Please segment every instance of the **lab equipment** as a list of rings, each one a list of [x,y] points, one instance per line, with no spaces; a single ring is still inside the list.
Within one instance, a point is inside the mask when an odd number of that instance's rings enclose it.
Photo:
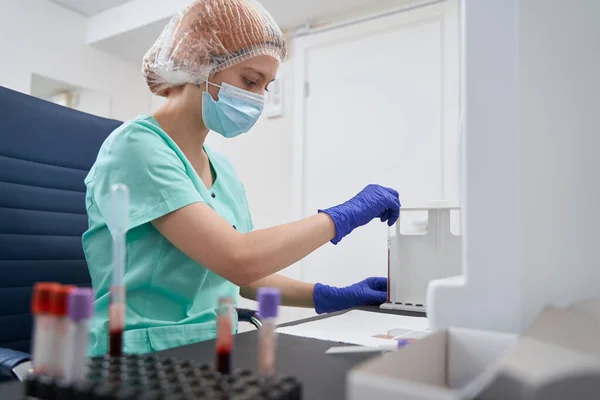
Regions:
[[[67,336],[69,323],[67,315],[68,313],[68,301],[70,293],[74,290],[75,286],[69,285],[57,285],[53,291],[52,296],[50,313],[54,318],[54,326],[55,332],[51,358],[52,360],[49,374],[56,378],[63,378],[65,371],[65,351],[68,345]]]
[[[259,2],[254,0],[197,0],[173,17],[143,59],[143,71],[148,85],[152,92],[160,96],[165,96],[171,88],[181,86],[189,83],[197,85],[203,84],[210,75],[228,68],[254,57],[265,55],[270,56],[281,62],[286,58],[287,48],[284,36],[274,20]]]
[[[202,111],[203,122],[207,128],[220,134],[226,138],[232,138],[247,132],[253,127],[260,117],[264,108],[265,97],[261,95],[241,89],[237,87],[223,82],[220,86],[210,83],[207,78],[206,83],[207,90],[203,92]],[[208,91],[209,84],[220,88],[218,95],[218,101],[215,101]]]
[[[33,365],[35,374],[42,374],[49,373],[52,363],[52,349],[54,345],[55,318],[50,314],[53,293],[58,286],[58,283],[40,282],[35,284],[32,299],[32,313],[34,316],[34,324],[33,347],[32,353],[33,355]]]
[[[451,220],[452,212],[460,212],[460,208],[450,206],[445,202],[437,201],[424,208],[401,208],[399,220],[388,230],[388,299],[380,308],[422,312],[427,311],[427,292],[429,283],[435,280],[460,275],[462,271],[462,235],[451,232]],[[411,222],[410,226],[412,230],[402,234],[400,227],[405,219]],[[420,213],[427,213],[427,221],[418,219]]]
[[[129,190],[127,186],[123,184],[116,184],[111,187],[111,216],[110,227],[113,239],[113,277],[110,295],[109,330],[109,351],[111,356],[121,356],[122,352],[122,338],[125,325],[125,315],[126,305],[124,280],[126,256],[126,248],[125,243],[129,220]]]
[[[319,314],[333,312],[360,306],[369,305],[378,305],[386,301],[387,295],[388,279],[381,277],[370,277],[358,283],[345,287],[339,288],[319,283],[315,284],[313,294],[313,299],[315,307],[315,311]]]
[[[398,340],[395,344],[372,346],[342,346],[332,347],[327,350],[325,354],[339,354],[360,353],[381,352],[394,351],[399,349],[403,347],[412,342],[412,340],[406,339]]]
[[[71,383],[81,381],[86,377],[86,370],[87,350],[89,331],[89,320],[93,314],[93,305],[94,295],[91,288],[77,288],[70,292],[68,303],[69,323],[67,338],[67,346],[65,350],[65,372],[64,377],[66,381]]]
[[[27,398],[44,400],[57,399],[73,399],[90,400],[105,399],[109,400],[158,399],[189,399],[220,400],[225,398],[234,399],[253,399],[298,400],[302,399],[302,383],[294,377],[279,375],[272,376],[269,380],[263,382],[258,374],[249,370],[239,370],[230,375],[223,375],[210,365],[151,355],[133,355],[127,354],[120,358],[97,357],[90,360],[87,376],[84,380],[73,384],[67,384],[63,381],[52,380],[45,376],[29,376],[23,384],[24,393]]]
[[[216,360],[215,362],[217,369],[221,374],[226,375],[230,373],[231,365],[231,352],[233,344],[233,328],[232,324],[233,314],[233,300],[229,297],[219,298],[217,314],[217,329],[216,352]]]
[[[463,86],[461,110],[464,114],[463,177],[461,200],[463,208],[464,252],[461,276],[431,281],[427,296],[427,313],[433,330],[441,330],[451,326],[520,333],[547,304],[568,304],[600,294],[598,230],[600,181],[594,176],[600,165],[600,158],[596,156],[599,136],[591,134],[598,131],[597,113],[584,111],[589,104],[595,104],[600,85],[596,72],[600,67],[599,53],[586,63],[587,68],[578,69],[576,61],[586,57],[600,34],[600,26],[597,22],[598,2],[588,0],[575,9],[565,2],[550,2],[553,6],[545,9],[543,19],[536,10],[544,1],[462,0],[460,4],[461,16]],[[576,86],[564,74],[577,69],[577,80],[589,83]],[[558,33],[552,21],[553,17],[571,22]],[[570,60],[569,66],[555,60]],[[543,47],[552,51],[536,52]],[[540,65],[548,65],[541,74]]]
[[[336,236],[330,241],[334,244],[339,243],[343,238],[349,234],[356,228],[365,225],[375,218],[379,218],[383,222],[387,222],[389,226],[393,225],[399,217],[400,202],[398,192],[393,189],[371,184],[367,186],[353,198],[340,205],[318,211],[328,214],[334,220],[336,231]]]
[[[276,335],[275,328],[276,319],[278,315],[278,308],[281,302],[281,294],[279,289],[273,288],[259,288],[257,295],[257,300],[259,304],[259,315],[261,319],[262,326],[258,333],[259,334],[258,353],[258,371],[262,378],[269,378],[275,374]]]

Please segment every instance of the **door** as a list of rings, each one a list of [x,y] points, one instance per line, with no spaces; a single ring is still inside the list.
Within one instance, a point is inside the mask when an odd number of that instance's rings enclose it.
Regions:
[[[350,198],[368,184],[376,183],[397,188],[404,206],[425,207],[432,201],[446,200],[455,205],[458,201],[457,169],[459,85],[458,1],[448,1],[297,39],[295,66],[296,119],[295,126],[295,206],[297,217],[312,215],[319,209],[336,205]],[[370,276],[387,276],[386,226],[378,221],[355,231],[337,246],[326,245],[302,261],[298,267],[300,279],[340,286],[351,284]]]

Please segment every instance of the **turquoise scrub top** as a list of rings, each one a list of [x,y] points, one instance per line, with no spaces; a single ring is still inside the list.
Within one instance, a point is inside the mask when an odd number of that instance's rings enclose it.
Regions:
[[[101,147],[96,161],[85,180],[86,188],[86,204],[90,228],[81,237],[95,295],[95,312],[90,325],[89,355],[94,356],[105,354],[108,350],[108,312],[112,279],[112,238],[109,229],[111,186],[116,183],[124,183],[129,187],[130,195],[129,231],[126,236],[126,314],[123,351],[127,353],[147,353],[215,338],[218,298],[232,296],[236,305],[240,288],[204,267],[178,249],[156,230],[151,221],[192,203],[205,202],[242,234],[253,229],[244,188],[229,161],[223,156],[205,147],[215,178],[212,188],[207,188],[177,145],[151,116],[140,116],[125,123],[111,133]],[[237,331],[237,314],[233,326]]]

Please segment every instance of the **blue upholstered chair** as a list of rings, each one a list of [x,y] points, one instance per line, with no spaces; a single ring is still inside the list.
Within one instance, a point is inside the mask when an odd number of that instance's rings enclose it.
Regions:
[[[31,345],[32,319],[30,308],[32,285],[38,281],[49,281],[86,286],[91,285],[81,243],[81,235],[87,228],[84,178],[91,167],[103,140],[122,122],[90,115],[4,88],[0,86],[0,375],[11,375],[13,367],[28,359]],[[259,327],[260,323],[252,310],[237,309],[240,320],[250,322]]]

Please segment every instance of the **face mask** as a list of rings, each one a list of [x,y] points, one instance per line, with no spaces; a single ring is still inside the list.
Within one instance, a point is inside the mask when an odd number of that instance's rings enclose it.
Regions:
[[[255,124],[259,118],[264,108],[264,96],[253,93],[225,83],[220,86],[206,81],[208,89],[208,84],[215,86],[220,88],[218,95],[219,100],[215,101],[207,90],[203,94],[202,116],[205,126],[211,130],[216,132],[227,138],[232,138],[249,131]]]

